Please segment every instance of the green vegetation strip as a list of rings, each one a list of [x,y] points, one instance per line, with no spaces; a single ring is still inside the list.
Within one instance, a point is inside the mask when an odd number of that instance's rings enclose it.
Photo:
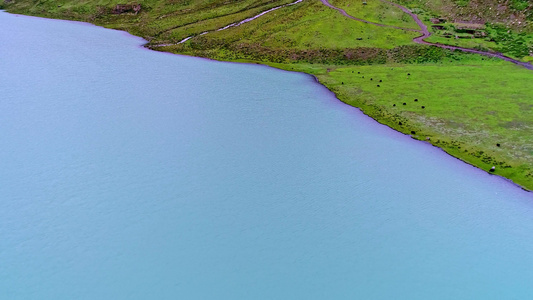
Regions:
[[[362,108],[364,112],[381,122],[397,130],[440,147],[450,154],[478,167],[488,171],[494,166],[496,168],[494,173],[510,179],[530,190],[533,186],[533,133],[533,89],[529,88],[532,76],[530,71],[511,64],[494,61],[480,61],[467,65],[443,64],[389,66],[371,66],[339,68],[318,76],[321,82],[336,93],[341,100],[348,104]]]

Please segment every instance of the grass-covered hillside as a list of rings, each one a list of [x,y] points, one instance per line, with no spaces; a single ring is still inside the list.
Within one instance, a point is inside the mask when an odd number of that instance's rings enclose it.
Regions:
[[[251,21],[219,31],[220,29],[280,6],[295,2],[295,0],[256,1],[244,0],[189,0],[185,1],[151,0],[128,2],[117,0],[8,0],[2,6],[10,12],[86,21],[111,28],[126,30],[150,41],[147,46],[156,50],[211,58],[221,60],[263,63],[280,68],[313,74],[345,103],[358,107],[376,120],[413,137],[430,143],[465,161],[488,171],[494,165],[496,174],[506,177],[529,189],[533,189],[533,91],[530,87],[533,80],[533,71],[502,60],[414,43],[413,39],[421,35],[419,27],[412,17],[387,1],[373,0],[329,0],[330,4],[344,10],[347,15],[381,25],[371,24],[349,18],[318,0],[307,0],[274,10]],[[499,1],[495,0],[394,0],[415,12],[434,34],[428,41],[479,49],[491,49],[524,61],[530,60],[533,49],[531,5],[520,0]]]
[[[527,30],[531,31],[533,29],[530,22],[533,21],[533,3],[529,0],[433,0],[429,1],[425,0],[398,0],[398,2],[413,7],[436,14],[455,21],[464,21],[483,24],[486,23],[503,23],[516,29]]]
[[[105,0],[94,1],[90,0],[81,1],[73,0],[53,0],[43,1],[9,0],[2,5],[11,11],[55,18],[65,18],[93,22],[107,27],[126,30],[149,39],[161,40],[174,36],[173,31],[178,28],[189,26],[194,23],[198,27],[210,28],[215,29],[223,26],[231,22],[249,17],[257,13],[282,4],[291,2],[282,0],[276,1],[197,1],[182,1],[150,0],[137,1]],[[123,4],[140,4],[140,9],[137,13],[134,9],[116,10],[117,6]]]
[[[529,0],[447,0],[433,1],[411,0],[398,0],[418,13],[431,28],[433,36],[427,41],[458,46],[502,52],[509,56],[526,61],[533,61],[533,2]]]
[[[228,31],[218,32],[193,39],[189,47],[173,47],[173,51],[222,59],[226,59],[228,52],[245,53],[248,58],[252,54],[285,57],[303,57],[297,50],[318,50],[322,62],[326,55],[331,62],[338,60],[335,53],[322,53],[324,49],[339,49],[367,47],[389,49],[404,45],[412,45],[411,39],[419,33],[378,26],[353,21],[325,6],[319,0],[306,0],[301,3],[278,10],[261,17],[246,26],[235,27]],[[275,7],[290,3],[296,0],[231,0],[227,1],[219,0],[204,1],[198,0],[180,1],[148,0],[136,1],[114,0],[4,0],[2,6],[14,12],[50,17],[87,21],[111,28],[126,30],[147,39],[153,45],[175,43],[187,37],[218,29],[253,16]],[[416,12],[431,29],[433,35],[427,41],[457,46],[502,52],[511,57],[526,61],[533,60],[533,6],[526,0],[394,0]],[[414,30],[419,29],[413,19],[396,7],[380,0],[330,0],[331,3],[347,11],[350,15],[376,23]],[[121,4],[139,5],[140,11],[116,9]],[[401,62],[412,59],[404,50],[401,58],[393,56],[392,60]],[[437,25],[431,21],[441,19]],[[419,52],[411,55],[418,58]],[[367,55],[363,55],[363,60],[368,60]],[[314,56],[310,52],[305,56]]]

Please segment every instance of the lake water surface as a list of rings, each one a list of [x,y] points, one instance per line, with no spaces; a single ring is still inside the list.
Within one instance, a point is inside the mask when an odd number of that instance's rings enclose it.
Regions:
[[[309,76],[255,65],[224,63],[143,50],[143,40],[127,34],[80,23],[25,17],[0,12],[0,299],[527,299],[533,297],[533,196],[502,179],[462,163],[435,148],[388,129],[341,102]]]

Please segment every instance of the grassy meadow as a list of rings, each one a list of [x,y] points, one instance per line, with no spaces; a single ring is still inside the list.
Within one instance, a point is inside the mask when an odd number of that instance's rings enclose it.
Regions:
[[[400,9],[396,7],[378,0],[355,1],[347,0],[331,0],[330,3],[337,7],[344,9],[349,14],[355,17],[376,23],[418,30],[420,29],[414,20]]]
[[[371,25],[349,19],[317,0],[307,0],[295,5],[276,10],[248,23],[222,31],[214,30],[250,17],[274,7],[293,2],[292,0],[256,1],[247,0],[241,1],[200,0],[178,1],[149,0],[141,1],[142,9],[139,13],[113,14],[112,9],[121,0],[36,0],[18,0],[2,5],[10,12],[85,21],[111,28],[126,30],[149,41],[147,46],[157,50],[227,61],[262,63],[283,69],[313,74],[343,102],[360,108],[368,115],[380,122],[417,139],[428,142],[473,165],[488,171],[492,166],[496,167],[495,174],[508,178],[527,189],[533,190],[533,93],[531,87],[533,72],[500,60],[415,44],[411,40],[419,34],[409,31]],[[332,0],[332,4],[339,6],[354,16],[374,22],[395,26],[416,29],[416,24],[400,10],[377,0],[367,0],[364,6],[361,1]],[[436,36],[435,41],[447,40],[451,44],[472,47],[505,47],[506,53],[525,49],[515,49],[516,41],[529,46],[529,33],[525,29],[504,29],[499,24],[490,34],[501,37],[500,42],[474,39],[446,39]],[[427,23],[430,16],[451,15],[446,6],[453,0],[430,0],[427,5],[417,0],[397,1],[419,10]],[[189,36],[196,36],[183,44],[174,44]],[[204,31],[214,32],[199,36]],[[172,44],[161,48],[160,44]]]
[[[362,108],[364,112],[383,123],[414,138],[426,141],[467,162],[488,171],[493,166],[497,167],[495,173],[531,189],[533,185],[533,96],[533,90],[529,87],[533,76],[530,71],[512,64],[495,60],[481,61],[466,64],[446,63],[419,65],[400,65],[366,66],[338,68],[317,76],[321,82],[337,94],[338,98],[348,104]]]

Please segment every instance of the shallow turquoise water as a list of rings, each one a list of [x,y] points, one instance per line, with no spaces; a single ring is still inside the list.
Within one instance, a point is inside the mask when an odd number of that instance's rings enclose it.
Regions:
[[[141,48],[142,40],[120,32],[79,23],[0,14],[0,299],[527,299],[533,295],[533,196],[507,182],[457,161],[437,149],[390,130],[342,103],[307,75],[281,71],[261,66],[224,63],[154,52]]]

